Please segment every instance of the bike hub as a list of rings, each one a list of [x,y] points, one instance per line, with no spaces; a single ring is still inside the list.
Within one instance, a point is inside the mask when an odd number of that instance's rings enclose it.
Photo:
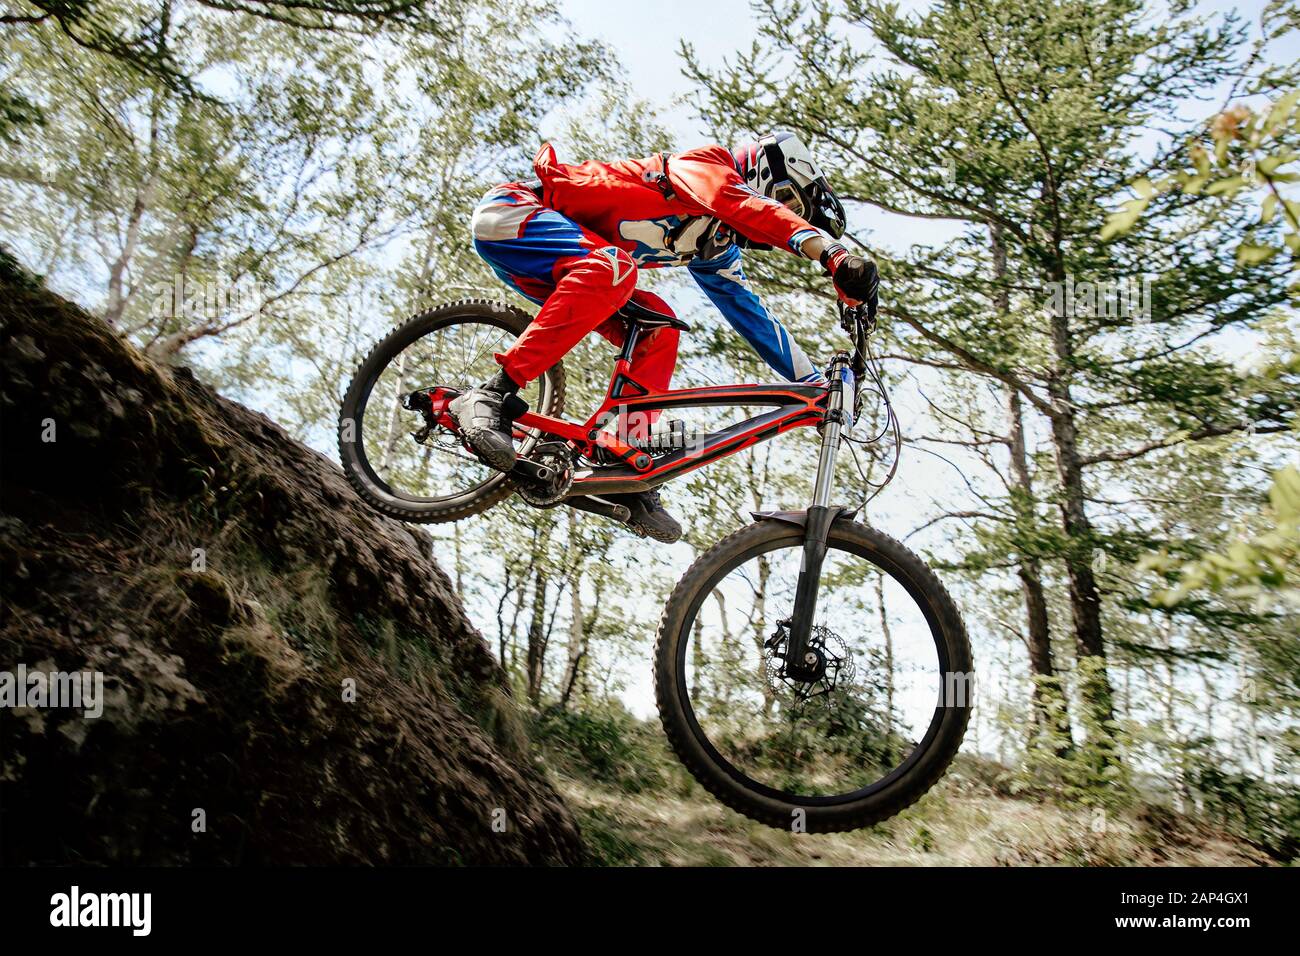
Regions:
[[[816,698],[821,698],[830,706],[830,697],[837,688],[847,686],[854,678],[855,668],[850,651],[844,641],[825,627],[814,625],[801,661],[787,660],[786,651],[788,644],[788,621],[778,623],[778,629],[766,643],[767,652],[765,668],[770,686],[777,691],[793,691],[796,707]]]

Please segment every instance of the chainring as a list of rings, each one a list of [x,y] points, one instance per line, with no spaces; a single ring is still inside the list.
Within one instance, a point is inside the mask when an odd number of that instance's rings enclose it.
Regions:
[[[511,475],[510,480],[517,493],[530,505],[541,508],[553,507],[564,500],[572,486],[574,475],[574,460],[572,450],[564,442],[547,442],[538,445],[528,456],[528,460],[552,469],[554,477],[548,481],[543,482],[519,475]]]

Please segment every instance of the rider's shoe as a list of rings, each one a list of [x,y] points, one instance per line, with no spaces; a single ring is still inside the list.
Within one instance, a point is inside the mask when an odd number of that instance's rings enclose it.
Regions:
[[[477,455],[487,464],[498,471],[507,472],[514,467],[517,456],[511,432],[511,417],[504,408],[518,388],[502,370],[492,379],[459,395],[448,404],[448,410],[455,419],[465,439]]]
[[[608,500],[628,507],[632,514],[626,523],[639,533],[665,543],[674,543],[682,537],[682,528],[678,521],[665,510],[657,489],[639,493],[605,496]]]

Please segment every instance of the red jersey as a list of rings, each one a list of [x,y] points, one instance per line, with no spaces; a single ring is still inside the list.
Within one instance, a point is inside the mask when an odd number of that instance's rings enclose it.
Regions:
[[[692,258],[709,219],[716,219],[753,243],[786,247],[795,252],[804,241],[821,232],[780,203],[760,194],[745,183],[729,150],[716,144],[673,155],[620,160],[607,163],[592,161],[572,165],[559,163],[552,145],[544,143],[534,159],[534,168],[543,185],[542,204],[559,212],[632,255],[639,267],[677,265]]]

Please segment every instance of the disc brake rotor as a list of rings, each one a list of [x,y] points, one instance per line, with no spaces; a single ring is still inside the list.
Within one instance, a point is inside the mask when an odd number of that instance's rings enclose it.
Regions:
[[[814,625],[808,638],[806,652],[816,655],[818,678],[812,681],[800,681],[787,676],[786,665],[788,638],[788,621],[781,621],[776,632],[765,644],[764,670],[769,684],[775,693],[787,692],[793,695],[796,706],[801,707],[814,700],[819,700],[828,707],[834,707],[837,691],[845,691],[853,684],[856,668],[849,648],[841,638],[826,627]]]

